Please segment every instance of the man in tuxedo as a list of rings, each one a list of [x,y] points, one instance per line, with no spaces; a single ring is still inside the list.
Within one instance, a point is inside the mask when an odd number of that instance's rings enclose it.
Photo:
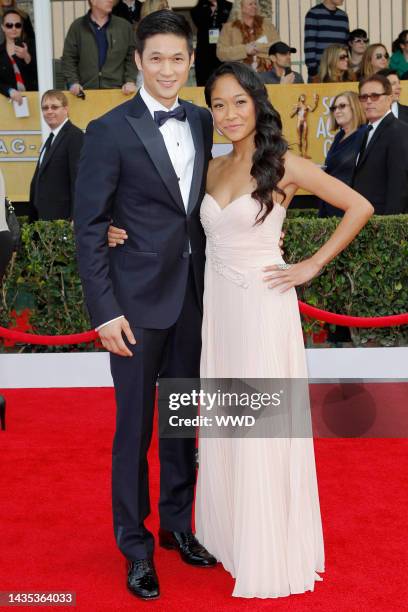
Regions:
[[[352,183],[352,187],[367,198],[374,206],[376,214],[396,214],[408,212],[408,125],[397,119],[391,111],[392,97],[392,87],[386,76],[375,74],[362,80],[359,85],[359,97],[368,121],[367,131],[363,140],[357,160]]]
[[[73,215],[74,190],[78,164],[84,136],[82,130],[71,123],[68,117],[68,102],[64,93],[57,90],[48,90],[42,95],[41,106],[44,119],[51,131],[45,143],[40,152],[39,159],[31,182],[30,189],[29,217],[31,221],[42,220],[70,219]]]
[[[388,68],[382,70],[377,73],[384,76],[388,78],[392,88],[392,104],[391,109],[396,118],[399,119],[405,123],[408,123],[408,106],[404,105],[399,102],[401,93],[401,85],[399,77],[397,71]]]
[[[89,312],[104,346],[109,350],[117,404],[117,419],[113,450],[112,482],[114,530],[118,546],[129,562],[127,585],[132,593],[144,599],[159,597],[159,585],[153,562],[154,539],[143,523],[150,512],[147,455],[152,433],[156,377],[196,378],[199,374],[205,239],[199,216],[200,204],[204,194],[207,168],[211,155],[213,127],[210,112],[178,98],[178,91],[186,82],[193,59],[191,27],[182,15],[166,10],[152,13],[140,22],[137,31],[136,63],[144,76],[144,85],[134,98],[88,125],[82,152],[76,188],[75,221],[79,267]],[[191,526],[195,478],[195,441],[191,439],[161,439],[159,445],[161,469],[159,542],[162,547],[178,551],[183,561],[196,566],[211,567],[217,562],[194,537]],[[127,228],[127,244],[108,249],[107,232],[111,219],[115,226]]]

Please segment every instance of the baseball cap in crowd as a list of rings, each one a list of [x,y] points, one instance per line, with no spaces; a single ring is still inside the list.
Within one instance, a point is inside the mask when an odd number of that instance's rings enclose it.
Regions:
[[[275,55],[276,53],[283,54],[292,53],[296,53],[297,51],[294,47],[289,47],[286,43],[282,42],[275,42],[277,43],[272,44],[269,49],[269,55]]]

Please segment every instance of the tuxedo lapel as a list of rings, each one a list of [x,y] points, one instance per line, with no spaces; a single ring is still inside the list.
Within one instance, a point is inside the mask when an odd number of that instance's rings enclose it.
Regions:
[[[177,177],[166,148],[163,137],[141,97],[138,93],[134,100],[133,112],[126,115],[126,119],[141,141],[168,191],[175,203],[185,212],[185,208],[182,197]]]
[[[41,175],[49,164],[52,157],[65,138],[71,122],[67,121],[67,122],[60,131],[53,142],[51,147],[43,162],[38,169],[38,174]]]
[[[374,149],[376,143],[380,138],[383,132],[392,122],[397,120],[391,112],[387,117],[384,118],[378,126],[373,135],[362,156],[362,159],[358,161],[357,167],[360,168],[364,164],[366,160]]]
[[[198,202],[202,182],[204,167],[204,140],[202,124],[198,108],[190,104],[186,104],[180,99],[180,103],[184,106],[191,131],[195,150],[195,155],[192,180],[191,184],[187,211],[190,213]]]

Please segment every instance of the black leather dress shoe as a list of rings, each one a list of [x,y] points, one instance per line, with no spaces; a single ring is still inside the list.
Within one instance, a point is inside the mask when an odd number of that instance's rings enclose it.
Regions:
[[[160,546],[166,549],[173,549],[178,551],[183,561],[191,565],[202,567],[213,567],[217,564],[217,560],[200,544],[192,532],[173,532],[161,529],[159,531],[159,542]]]
[[[148,559],[141,559],[143,560],[129,561],[128,571],[127,586],[130,592],[141,599],[150,600],[158,598],[160,594],[158,579],[153,562]]]

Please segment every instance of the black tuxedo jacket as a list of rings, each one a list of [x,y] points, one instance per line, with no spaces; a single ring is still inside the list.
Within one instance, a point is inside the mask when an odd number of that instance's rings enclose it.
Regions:
[[[403,122],[406,123],[408,123],[408,106],[398,103],[398,119]]]
[[[202,302],[205,253],[205,237],[199,218],[200,205],[205,192],[206,173],[211,154],[213,129],[211,115],[207,110],[184,101],[179,101],[185,108],[195,147],[195,160],[187,213],[184,206],[177,178],[169,157],[162,135],[138,93],[134,98],[89,124],[82,151],[76,189],[74,224],[77,242],[78,262],[87,304],[93,325],[97,326],[122,314],[126,316],[133,326],[163,330],[174,324],[179,316],[183,303],[189,271],[189,243],[190,247],[198,302]],[[128,236],[126,243],[111,249],[107,246],[107,231],[111,219],[116,226],[126,229]]]
[[[84,135],[82,131],[68,120],[57,135],[46,158],[40,166],[38,161],[30,186],[30,198],[29,215],[31,222],[38,219],[45,220],[68,219],[73,217],[73,204],[76,178],[80,154],[83,142]]]
[[[408,126],[390,113],[384,118],[375,131],[365,151],[360,157],[354,172],[352,183],[353,188],[368,199],[374,207],[376,214],[396,214],[408,212]]]

